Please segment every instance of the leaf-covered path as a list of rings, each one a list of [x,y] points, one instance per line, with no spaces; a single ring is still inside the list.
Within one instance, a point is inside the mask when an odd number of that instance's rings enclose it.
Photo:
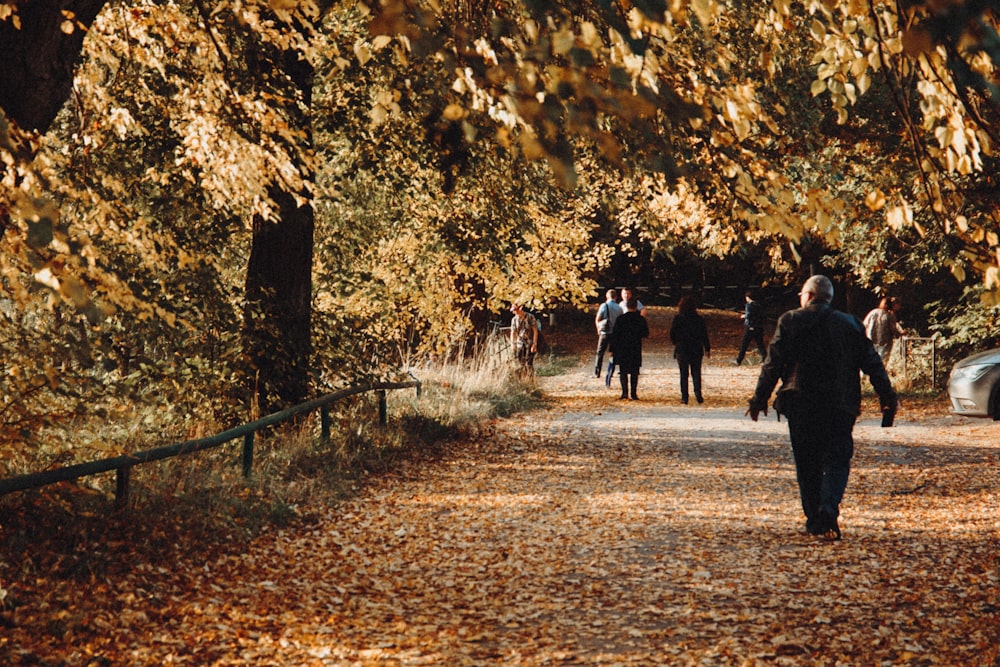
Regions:
[[[247,550],[168,568],[137,565],[129,576],[83,592],[68,613],[80,615],[59,665],[1000,665],[1000,619],[997,425],[938,415],[881,430],[869,413],[856,430],[858,453],[843,512],[844,541],[831,544],[803,534],[784,422],[749,422],[737,400],[752,385],[756,369],[714,364],[707,369],[705,406],[679,406],[668,356],[653,349],[644,369],[639,402],[622,402],[590,374],[585,352],[579,370],[539,381],[553,401],[549,409],[496,422],[479,441],[457,445],[438,461],[414,463],[368,484],[358,496],[328,511],[317,522],[265,534]],[[29,644],[32,628],[6,627],[7,641]]]

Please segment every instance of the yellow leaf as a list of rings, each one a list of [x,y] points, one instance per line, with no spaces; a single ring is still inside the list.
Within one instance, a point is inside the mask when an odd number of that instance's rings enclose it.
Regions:
[[[527,159],[532,160],[540,158],[544,155],[544,151],[533,132],[523,132],[520,137],[520,143],[522,152]]]
[[[568,27],[564,27],[563,29],[553,35],[552,42],[552,47],[553,53],[560,55],[564,55],[572,49],[575,43],[576,36]]]
[[[446,120],[454,121],[464,118],[466,112],[462,106],[457,104],[449,104],[445,109],[442,115]]]
[[[714,2],[711,0],[693,0],[691,6],[703,28],[705,28],[709,26],[712,20],[714,12]]]
[[[354,53],[360,64],[363,66],[371,59],[371,52],[368,46],[361,40],[357,40],[354,45]]]
[[[857,78],[856,84],[859,94],[863,95],[871,86],[871,78],[866,70],[862,75]]]
[[[810,24],[810,34],[816,41],[821,43],[824,41],[826,34],[826,26],[818,20],[814,19]]]
[[[879,188],[868,193],[865,199],[865,203],[868,208],[873,211],[879,210],[885,206],[886,200],[884,193]]]
[[[72,276],[65,276],[60,284],[60,293],[77,307],[84,307],[88,302],[88,297],[85,285],[78,279]]]

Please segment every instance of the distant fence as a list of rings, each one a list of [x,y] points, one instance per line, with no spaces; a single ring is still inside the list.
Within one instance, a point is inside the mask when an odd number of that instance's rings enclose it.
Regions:
[[[379,423],[385,425],[387,421],[386,390],[415,388],[419,397],[421,388],[420,380],[372,383],[345,388],[211,436],[181,442],[135,453],[66,466],[35,473],[0,479],[0,495],[115,470],[116,474],[116,503],[120,508],[127,503],[131,468],[136,465],[192,453],[216,447],[238,438],[243,437],[242,464],[244,475],[249,476],[252,470],[254,437],[257,432],[269,426],[290,420],[294,417],[319,409],[321,413],[321,438],[328,441],[330,433],[329,405],[350,396],[375,391],[378,396]]]
[[[929,337],[903,336],[901,342],[902,371],[904,379],[913,385],[919,384],[924,379],[932,389],[937,386],[938,368],[937,351],[936,346],[937,336]]]

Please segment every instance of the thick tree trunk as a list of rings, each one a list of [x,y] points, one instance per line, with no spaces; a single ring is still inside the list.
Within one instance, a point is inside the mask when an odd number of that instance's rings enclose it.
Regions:
[[[15,4],[21,28],[16,28],[12,17],[0,21],[0,106],[8,117],[24,129],[46,131],[71,93],[74,70],[82,48],[85,31],[78,23],[88,28],[108,0],[32,0]],[[64,12],[70,12],[74,18],[74,29],[68,34],[61,28],[66,19]]]
[[[281,218],[278,222],[255,220],[251,254],[247,271],[244,333],[253,389],[260,409],[266,411],[298,402],[308,396],[311,347],[311,279],[313,244],[314,212],[311,203],[299,205],[295,199],[310,201],[309,192],[288,193],[275,184],[269,193],[279,206]],[[78,25],[68,35],[62,28],[68,11],[76,23],[89,26],[108,0],[33,0],[18,3],[19,30],[12,20],[0,20],[0,108],[22,128],[45,133],[70,94],[74,72],[86,32]],[[301,103],[288,105],[289,122],[297,125],[307,138],[300,150],[313,151],[308,111],[313,77],[312,69],[295,51],[281,54],[274,60],[261,60],[256,79],[262,87],[272,87],[275,66],[288,77],[293,89],[288,97]]]
[[[251,379],[253,392],[263,414],[301,402],[310,395],[309,367],[311,352],[311,280],[314,215],[312,205],[298,206],[290,194],[275,190],[270,194],[281,206],[281,220],[277,222],[255,220],[251,254],[247,270],[245,320],[244,326],[246,350],[254,375]]]
[[[304,401],[310,394],[311,320],[313,237],[315,216],[310,192],[289,193],[276,183],[268,193],[280,207],[280,221],[254,220],[252,248],[246,275],[245,348],[253,375],[250,379],[252,391],[260,411],[265,414]],[[295,89],[285,97],[293,101],[286,109],[288,119],[304,137],[297,150],[307,154],[313,152],[310,109],[313,72],[311,66],[297,52],[287,51],[273,61],[262,59],[263,66],[254,67],[262,77],[273,82],[275,78],[267,65],[278,65]],[[313,174],[307,173],[304,179],[311,184]],[[302,104],[294,104],[296,97]]]

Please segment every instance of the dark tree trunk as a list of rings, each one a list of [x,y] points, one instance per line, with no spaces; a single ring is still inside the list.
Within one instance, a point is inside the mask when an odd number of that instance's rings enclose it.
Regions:
[[[247,354],[253,371],[252,388],[260,409],[265,414],[302,401],[310,395],[309,366],[311,351],[311,279],[314,215],[312,205],[298,206],[291,195],[276,189],[270,194],[281,207],[281,220],[277,222],[255,220],[251,254],[247,270],[245,320],[244,328]]]
[[[247,272],[244,334],[254,390],[260,409],[268,411],[300,401],[308,396],[311,347],[311,281],[314,217],[310,192],[289,193],[276,183],[269,193],[280,208],[280,221],[254,220],[252,248]],[[69,11],[77,23],[88,27],[108,0],[33,0],[18,3],[19,30],[10,19],[0,21],[0,107],[20,128],[45,132],[71,93],[74,69],[79,59],[85,32],[79,25],[69,35],[61,29]],[[273,87],[275,70],[286,76],[288,98],[295,100],[286,109],[289,121],[304,133],[300,150],[313,151],[309,115],[313,70],[295,51],[263,57],[257,64],[255,80],[263,88]]]
[[[251,389],[261,412],[265,414],[304,401],[310,394],[311,319],[313,238],[315,216],[310,192],[289,193],[276,183],[268,193],[280,207],[280,221],[254,220],[252,248],[246,276],[245,345],[252,372]],[[258,81],[275,81],[271,67],[277,66],[293,88],[285,98],[293,100],[286,109],[287,117],[304,138],[297,149],[308,154],[313,152],[310,110],[313,70],[298,52],[289,51],[272,58],[263,57],[251,64]],[[308,183],[312,182],[312,173],[303,175]]]
[[[86,30],[77,25],[69,35],[60,28],[65,20],[64,11],[72,13],[76,22],[88,28],[108,0],[33,0],[15,4],[21,28],[16,28],[11,18],[0,20],[0,106],[8,117],[24,129],[46,132],[70,94],[74,72],[82,47]]]

